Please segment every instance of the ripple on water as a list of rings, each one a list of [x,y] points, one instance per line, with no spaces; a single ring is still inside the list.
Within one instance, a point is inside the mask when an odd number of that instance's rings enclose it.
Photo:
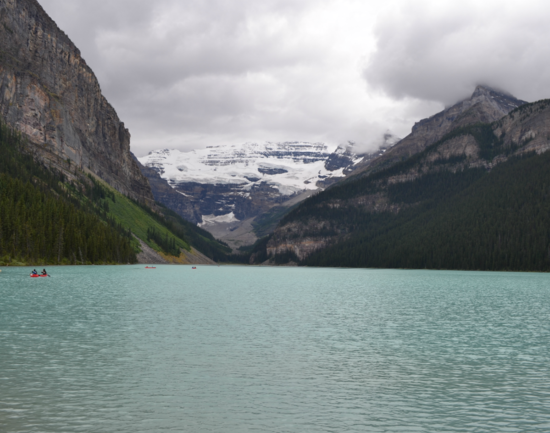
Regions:
[[[105,267],[51,267],[51,279],[29,279],[27,269],[7,268],[0,275],[0,431],[5,432],[156,432],[160,431],[221,432],[393,432],[550,431],[549,348],[550,276],[543,274],[232,267],[210,267],[160,266],[154,271],[145,271],[141,266]]]

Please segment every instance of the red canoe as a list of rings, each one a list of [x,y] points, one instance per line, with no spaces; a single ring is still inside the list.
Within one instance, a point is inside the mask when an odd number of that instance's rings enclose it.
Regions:
[[[144,268],[149,269],[156,269],[156,267],[149,267],[147,266]]]
[[[41,277],[47,277],[50,275],[35,275],[31,274],[30,277],[34,278]]]

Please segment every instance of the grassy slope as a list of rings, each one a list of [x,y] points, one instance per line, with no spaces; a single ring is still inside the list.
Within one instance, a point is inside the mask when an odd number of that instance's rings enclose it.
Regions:
[[[175,239],[177,246],[191,252],[191,246],[184,240],[176,236],[167,228],[159,222],[156,219],[137,204],[117,191],[102,182],[102,186],[113,192],[116,198],[114,202],[111,198],[106,198],[109,208],[108,214],[125,227],[129,228],[134,234],[149,246],[160,253],[163,250],[152,240],[147,240],[147,231],[149,227],[155,229],[161,234]]]
[[[190,222],[184,219],[174,211],[157,202],[157,204],[167,221],[175,226],[176,230],[184,234],[186,240],[195,248],[199,251],[215,261],[227,262],[231,255],[231,249],[225,244],[215,239],[212,234]]]
[[[125,227],[130,229],[135,235],[169,261],[175,263],[184,263],[176,257],[167,253],[152,240],[147,239],[147,229],[152,228],[163,235],[175,239],[176,245],[187,251],[192,251],[191,246],[213,260],[219,262],[241,262],[240,257],[231,254],[231,249],[218,241],[209,233],[182,218],[174,212],[160,204],[157,204],[164,217],[162,218],[172,230],[160,222],[158,217],[156,217],[139,205],[118,192],[103,182],[99,181],[103,187],[114,195],[114,201],[107,195],[106,200],[109,208],[108,215]],[[139,243],[135,241],[134,246],[136,252],[140,252]]]

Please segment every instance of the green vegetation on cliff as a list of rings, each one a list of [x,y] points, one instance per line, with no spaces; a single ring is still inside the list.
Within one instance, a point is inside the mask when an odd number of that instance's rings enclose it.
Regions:
[[[50,169],[37,162],[29,152],[31,148],[23,137],[4,124],[0,124],[0,236],[0,265],[11,264],[27,264],[134,263],[141,249],[135,235],[156,251],[175,256],[180,256],[180,249],[190,251],[192,246],[215,261],[232,262],[241,262],[245,259],[238,255],[232,255],[229,247],[214,239],[211,234],[184,220],[172,211],[160,205],[156,211],[123,195],[98,178],[75,169],[67,161],[66,173]]]
[[[180,248],[190,251],[191,248],[184,235],[173,231],[164,217],[154,212],[148,207],[137,202],[121,194],[103,182],[98,180],[92,179],[95,185],[103,191],[102,200],[102,205],[106,211],[106,215],[111,218],[124,227],[128,229],[136,236],[156,251],[176,256],[179,256]]]
[[[131,263],[136,261],[135,252],[131,245],[130,232],[110,218],[100,218],[92,202],[82,203],[75,199],[65,183],[64,175],[49,170],[34,161],[32,157],[23,152],[25,144],[21,136],[3,124],[0,124],[0,211],[0,264],[20,263],[41,264],[110,263]]]

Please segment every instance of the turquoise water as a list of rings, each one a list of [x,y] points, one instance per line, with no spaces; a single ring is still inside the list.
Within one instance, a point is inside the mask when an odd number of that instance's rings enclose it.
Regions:
[[[4,268],[0,275],[0,432],[232,432],[507,432],[550,431],[550,274],[235,267],[158,266],[156,270],[146,270],[141,266],[119,267],[50,267],[51,278],[30,279],[28,268]]]

